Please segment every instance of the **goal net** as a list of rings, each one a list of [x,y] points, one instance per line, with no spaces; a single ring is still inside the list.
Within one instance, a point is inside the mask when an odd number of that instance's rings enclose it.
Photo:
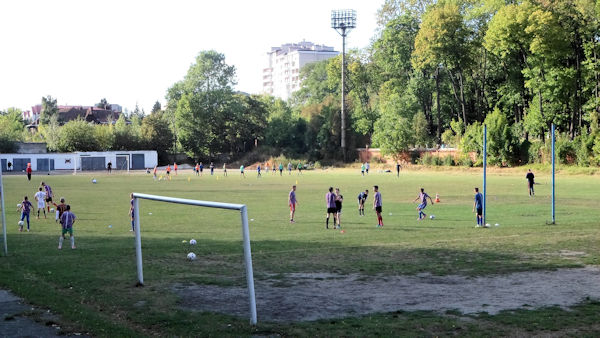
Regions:
[[[138,281],[139,285],[144,285],[142,258],[140,215],[140,205],[139,200],[144,199],[162,202],[221,209],[234,210],[240,210],[241,221],[244,259],[250,311],[250,321],[253,326],[257,323],[257,319],[255,295],[253,270],[252,263],[249,232],[247,208],[246,205],[196,200],[178,198],[138,193],[133,193],[134,205],[135,235],[136,257]]]

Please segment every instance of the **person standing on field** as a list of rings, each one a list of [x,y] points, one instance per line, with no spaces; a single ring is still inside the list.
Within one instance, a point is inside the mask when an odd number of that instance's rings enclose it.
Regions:
[[[112,163],[110,160],[107,165],[107,170],[108,174],[111,174],[112,170]]]
[[[47,205],[48,212],[50,212],[50,204],[53,203],[53,192],[50,186],[46,184],[43,182],[41,182],[41,185],[44,187],[45,191],[45,201]]]
[[[261,176],[261,167],[260,162],[257,166],[257,178],[260,178]]]
[[[527,181],[528,179],[528,190],[530,197],[534,196],[535,195],[534,190],[534,175],[530,168],[526,176]]]
[[[336,214],[335,214],[337,221],[337,229],[341,228],[341,216],[343,199],[343,195],[341,195],[339,187],[335,189],[336,194],[335,195]]]
[[[476,227],[481,227],[484,225],[483,222],[483,196],[479,191],[479,190],[476,186],[474,189],[475,194],[473,207],[473,211],[474,213],[476,209],[476,219],[477,223]]]
[[[397,177],[399,177],[400,169],[401,171],[401,166],[399,162],[398,163],[397,161],[396,166]]]
[[[283,164],[281,163],[279,163],[279,168],[280,176],[282,176],[283,166]]]
[[[215,163],[211,162],[209,167],[210,169],[210,171],[211,177],[214,173],[214,164]]]
[[[34,197],[37,202],[37,219],[40,219],[40,208],[43,212],[44,216],[44,218],[48,218],[46,216],[45,201],[45,197],[46,195],[42,187],[39,187],[39,191],[34,195]]]
[[[291,175],[292,169],[292,165],[290,161],[287,166],[288,171],[289,175]]]
[[[135,212],[134,203],[134,197],[132,192],[130,195],[130,208],[129,213],[131,221],[131,228],[130,232],[133,232],[135,229],[135,217],[134,210]]]
[[[195,175],[198,176],[199,176],[199,165],[197,162],[194,169],[195,169]]]
[[[199,167],[200,172],[200,176],[204,175],[203,174],[203,170],[204,166],[202,162],[200,162]]]
[[[365,174],[365,166],[364,162],[361,166],[361,175],[364,176]]]
[[[364,216],[364,207],[366,200],[368,196],[368,189],[367,189],[363,192],[359,193],[358,198],[358,208],[359,214],[360,216]]]
[[[335,195],[333,192],[333,187],[330,187],[325,197],[327,210],[326,219],[326,229],[328,229],[330,214],[333,215],[334,219],[334,230],[335,228],[336,207],[335,200]]]
[[[31,181],[32,171],[31,165],[29,162],[26,169],[26,173],[27,175],[28,181]]]
[[[366,162],[365,166],[365,170],[367,175],[369,174],[370,164],[369,162]]]
[[[240,167],[240,175],[244,177],[245,179],[244,167],[243,163]]]
[[[377,225],[378,228],[384,226],[382,218],[382,201],[381,194],[378,190],[378,186],[376,184],[373,188],[374,193],[373,208],[376,212],[378,224]]]
[[[21,212],[21,216],[20,220],[22,223],[25,218],[26,218],[27,224],[27,232],[31,231],[30,230],[30,212],[33,207],[29,200],[27,196],[24,196],[24,200],[21,202],[21,206],[20,208]],[[22,232],[23,230],[23,226],[21,222],[20,225],[19,231]]]
[[[62,249],[62,245],[65,238],[66,233],[69,233],[70,236],[71,248],[74,249],[76,248],[75,245],[73,233],[73,225],[76,219],[76,217],[71,211],[70,205],[66,205],[66,211],[61,215],[62,233],[59,238],[59,242],[58,249]]]
[[[223,166],[223,172],[225,178],[227,175],[227,170],[226,163],[224,163]]]
[[[174,169],[175,175],[178,175],[178,167],[176,162],[174,162]]]
[[[290,208],[290,223],[295,223],[294,217],[295,215],[296,204],[298,204],[296,197],[295,190],[296,192],[296,185],[292,185],[292,189],[289,193],[288,198],[288,204]]]
[[[62,215],[66,210],[65,198],[61,196],[60,200],[60,204],[52,203],[56,208],[56,211],[55,222],[59,222],[61,218]]]

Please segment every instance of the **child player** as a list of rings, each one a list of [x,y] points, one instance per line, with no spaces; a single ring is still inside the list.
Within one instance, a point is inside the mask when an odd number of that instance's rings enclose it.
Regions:
[[[195,168],[195,175],[198,176],[199,176],[199,165],[200,164],[196,163]]]
[[[283,164],[281,163],[279,163],[279,170],[280,176],[282,176],[283,168]]]
[[[360,216],[364,216],[364,207],[366,200],[368,196],[368,189],[366,189],[366,190],[358,194],[358,208],[359,214]]]
[[[530,168],[527,174],[526,173],[526,178],[528,181],[528,190],[530,197],[535,195],[534,190],[534,175]]]
[[[22,222],[26,217],[27,221],[27,230],[29,233],[30,227],[30,212],[33,207],[31,203],[29,201],[27,196],[24,196],[24,200],[21,203],[21,208],[20,206],[21,212],[21,216],[20,221]],[[20,225],[19,231],[23,232],[23,226],[21,222]]]
[[[226,178],[227,175],[227,170],[226,163],[224,163],[223,166],[223,173]]]
[[[50,205],[53,201],[53,192],[50,186],[46,184],[43,182],[41,182],[41,185],[44,187],[45,191],[46,195],[45,193],[46,198],[45,199],[47,206],[48,212],[50,212]]]
[[[37,202],[37,219],[40,219],[40,208],[43,212],[44,216],[44,218],[46,218],[45,201],[45,192],[44,192],[42,187],[39,187],[39,191],[34,195],[34,197]]]
[[[288,197],[288,204],[290,208],[290,223],[295,223],[294,219],[295,213],[296,204],[298,204],[296,197],[295,190],[296,192],[296,185],[293,185]]]
[[[174,163],[174,170],[176,176],[178,173],[178,168],[177,163]]]
[[[428,194],[424,192],[424,188],[419,189],[421,190],[420,194],[416,197],[414,201],[420,200],[420,204],[417,206],[418,216],[417,220],[421,220],[425,218],[426,214],[422,211],[426,208],[427,204],[427,199],[428,197],[432,204],[434,204],[434,202]]]
[[[343,195],[341,195],[339,187],[335,189],[336,195],[335,202],[336,208],[337,229],[341,228],[341,216],[343,199]]]
[[[374,195],[373,208],[376,212],[378,222],[377,227],[382,227],[384,226],[382,218],[382,201],[381,194],[378,190],[378,186],[376,185],[374,186],[373,187]]]
[[[330,214],[334,215],[334,230],[335,228],[335,220],[336,210],[335,199],[335,195],[333,192],[333,187],[328,188],[328,192],[325,197],[327,210],[326,219],[326,229],[329,229],[328,225],[329,223]]]
[[[475,194],[473,207],[473,211],[474,213],[476,209],[477,210],[476,219],[477,223],[476,227],[482,227],[483,225],[482,211],[483,205],[483,196],[479,191],[479,190],[476,186],[474,189]]]
[[[75,245],[73,233],[73,225],[76,219],[76,217],[71,211],[70,205],[66,205],[66,211],[61,215],[62,233],[59,238],[59,242],[58,249],[62,249],[62,244],[66,234],[68,232],[70,236],[71,248],[74,249],[76,248]]]
[[[59,219],[60,221],[62,215],[66,210],[65,198],[61,196],[60,200],[60,204],[52,203],[56,208],[56,215],[55,222],[59,222]]]

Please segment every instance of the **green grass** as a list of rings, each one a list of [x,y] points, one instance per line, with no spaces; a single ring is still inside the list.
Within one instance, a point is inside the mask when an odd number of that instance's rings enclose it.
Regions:
[[[283,177],[267,175],[258,180],[251,172],[245,180],[231,169],[229,177],[179,175],[169,182],[155,182],[146,174],[116,175],[95,174],[99,184],[92,184],[90,175],[34,176],[31,183],[23,176],[5,176],[9,256],[0,260],[0,286],[12,290],[32,303],[62,315],[64,331],[82,331],[101,336],[174,335],[185,336],[269,334],[327,336],[369,335],[388,336],[403,332],[408,336],[465,335],[543,334],[549,331],[577,335],[589,335],[599,328],[588,325],[600,310],[600,304],[592,300],[567,312],[557,308],[502,313],[494,316],[469,317],[450,313],[445,315],[426,312],[402,312],[336,320],[285,324],[261,323],[255,328],[248,326],[246,318],[178,310],[178,297],[168,289],[175,282],[243,286],[245,282],[242,255],[239,212],[169,204],[142,200],[140,204],[145,287],[135,287],[136,277],[134,242],[129,223],[129,192],[248,204],[255,277],[259,279],[294,272],[333,272],[343,274],[357,273],[369,276],[412,274],[427,272],[439,275],[453,274],[473,276],[600,264],[598,192],[600,188],[600,177],[560,174],[557,179],[557,225],[545,226],[550,219],[550,177],[544,173],[538,174],[535,199],[527,197],[524,173],[512,171],[495,171],[488,175],[488,223],[501,225],[490,229],[474,229],[475,220],[472,212],[473,187],[481,185],[481,170],[407,171],[397,179],[394,175],[374,172],[369,177],[360,177],[355,170],[317,171]],[[42,179],[47,181],[58,196],[64,196],[79,219],[75,226],[77,250],[56,250],[59,230],[53,219],[32,221],[32,233],[18,233],[16,205],[26,193],[31,198]],[[324,229],[324,196],[329,186],[340,187],[345,198],[342,224],[347,233]],[[385,228],[376,230],[374,213],[367,207],[367,216],[359,217],[356,211],[356,194],[378,183],[382,192]],[[427,208],[427,213],[436,215],[436,220],[416,221],[414,198],[421,186],[431,195],[439,194],[443,202]],[[298,181],[297,223],[291,226],[288,221],[287,192]],[[184,259],[190,247],[180,242],[194,238],[200,243],[193,250],[200,258],[192,264]],[[582,256],[562,257],[559,250],[585,252]]]

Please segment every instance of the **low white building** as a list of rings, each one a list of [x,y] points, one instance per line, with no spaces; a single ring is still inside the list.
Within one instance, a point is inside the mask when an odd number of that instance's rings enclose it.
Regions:
[[[292,93],[300,89],[301,82],[300,75],[300,69],[308,63],[322,61],[337,56],[340,52],[334,51],[333,47],[318,45],[307,41],[303,41],[299,43],[285,44],[279,47],[272,47],[270,52],[268,52],[268,62],[267,67],[263,69],[263,92],[285,100],[289,99]]]
[[[158,156],[156,151],[152,150],[142,150],[138,151],[117,151],[95,152],[53,153],[23,154],[0,154],[0,167],[5,173],[8,169],[8,163],[11,162],[11,170],[17,171],[21,171],[26,169],[28,163],[31,163],[32,171],[65,170],[105,170],[110,161],[112,164],[112,168],[116,170],[139,169],[152,168],[158,164]]]

